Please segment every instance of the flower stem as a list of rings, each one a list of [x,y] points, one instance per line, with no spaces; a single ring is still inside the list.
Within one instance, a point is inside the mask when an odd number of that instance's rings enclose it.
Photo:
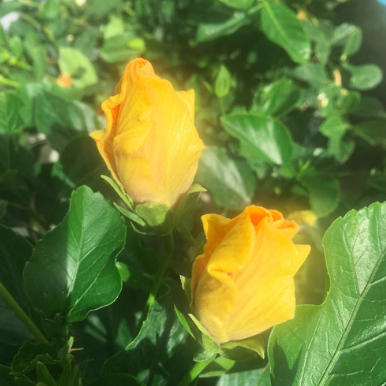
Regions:
[[[185,376],[182,380],[178,385],[179,386],[187,386],[191,384],[202,372],[214,359],[215,358],[213,358],[206,361],[196,363]]]
[[[28,328],[31,332],[40,342],[45,344],[49,344],[48,340],[45,337],[32,321],[23,310],[8,291],[0,281],[0,297],[4,299],[4,300],[20,319]]]
[[[153,283],[150,294],[147,301],[146,306],[147,311],[154,302],[156,298],[159,288],[161,284],[167,268],[169,264],[174,248],[174,241],[172,232],[165,236],[165,242],[164,251],[160,263],[160,265]]]

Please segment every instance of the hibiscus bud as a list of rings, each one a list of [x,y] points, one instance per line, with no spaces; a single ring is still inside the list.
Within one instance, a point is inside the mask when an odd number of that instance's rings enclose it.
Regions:
[[[293,221],[284,220],[282,214],[274,210],[267,210],[261,207],[249,206],[236,218],[230,219],[214,214],[203,215],[202,219],[207,241],[203,254],[197,257],[193,266],[191,287],[192,301],[191,305],[197,318],[216,341],[220,344],[231,341],[238,341],[258,334],[277,324],[293,318],[296,304],[294,282],[293,277],[305,260],[310,251],[310,247],[306,245],[295,245],[291,240],[298,231],[298,225]]]
[[[107,128],[90,133],[97,143],[99,151],[117,184],[131,197],[136,204],[151,202],[173,206],[190,187],[196,172],[199,158],[204,147],[194,125],[194,90],[176,92],[170,82],[155,75],[151,63],[142,59],[135,59],[128,64],[116,90],[116,94],[101,104],[107,120]]]

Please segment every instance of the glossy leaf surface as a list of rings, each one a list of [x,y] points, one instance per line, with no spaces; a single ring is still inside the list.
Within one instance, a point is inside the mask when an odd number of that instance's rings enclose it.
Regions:
[[[386,303],[384,295],[386,290],[386,240],[384,236],[386,229],[386,204],[376,203],[357,212],[352,210],[343,218],[338,218],[326,233],[323,242],[331,286],[326,300],[319,306],[298,306],[295,319],[273,329],[269,344],[269,355],[273,379],[272,386],[283,385],[335,386],[342,385],[382,385],[386,378],[386,356],[384,350],[386,342],[386,329],[384,316],[386,312]]]
[[[82,320],[91,311],[105,306],[113,302],[121,292],[121,280],[118,270],[115,265],[115,258],[118,252],[123,248],[125,240],[125,226],[117,211],[110,206],[99,193],[93,193],[90,188],[82,187],[73,193],[69,211],[63,222],[52,231],[46,234],[36,246],[31,259],[26,265],[24,272],[24,279],[26,291],[30,301],[37,308],[41,310],[50,318],[56,313],[60,313],[71,322]]]

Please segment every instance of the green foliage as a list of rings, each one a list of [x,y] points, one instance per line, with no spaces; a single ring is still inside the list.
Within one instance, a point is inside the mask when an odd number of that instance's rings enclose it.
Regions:
[[[386,380],[384,354],[383,228],[385,205],[378,203],[332,222],[339,216],[377,201],[386,202],[386,111],[375,95],[385,94],[382,70],[369,60],[362,44],[380,38],[347,21],[345,0],[114,0],[13,0],[0,2],[1,17],[18,11],[18,18],[0,29],[0,286],[0,384],[39,386],[177,385],[198,364],[213,360],[201,373],[197,386],[254,385],[276,385],[351,385],[384,384]],[[313,304],[298,306],[295,319],[274,328],[269,343],[269,366],[263,348],[269,333],[221,348],[188,317],[192,313],[177,282],[183,273],[185,289],[189,288],[192,261],[202,252],[205,241],[200,216],[208,212],[234,217],[249,204],[278,210],[300,224],[296,243],[312,245],[312,253],[295,278],[297,302]],[[157,75],[170,80],[176,90],[195,89],[195,124],[206,148],[200,158],[196,181],[173,209],[154,203],[137,204],[114,182],[89,133],[106,127],[101,103],[112,95],[128,61],[140,56],[151,61]],[[171,262],[162,260],[166,234],[175,241]],[[322,236],[332,223],[324,238],[326,265],[323,260]],[[166,270],[167,281],[156,274]],[[374,2],[362,2],[367,10]]]
[[[122,219],[98,193],[93,193],[89,188],[83,187],[73,193],[69,211],[63,222],[50,232],[36,245],[31,259],[26,265],[23,276],[27,295],[34,306],[45,314],[48,319],[63,318],[64,322],[71,322],[83,320],[90,311],[103,307],[113,302],[121,292],[121,278],[115,264],[115,256],[123,247],[125,240],[125,229]]]
[[[326,233],[323,242],[326,255],[326,263],[330,278],[330,289],[326,299],[321,306],[299,306],[294,320],[274,328],[269,344],[269,354],[271,367],[272,385],[335,385],[346,384],[366,385],[369,379],[377,383],[382,383],[385,378],[385,358],[382,351],[385,341],[384,315],[386,304],[384,296],[385,288],[385,243],[384,235],[386,205],[377,203],[357,212],[352,210],[343,218],[337,219]]]

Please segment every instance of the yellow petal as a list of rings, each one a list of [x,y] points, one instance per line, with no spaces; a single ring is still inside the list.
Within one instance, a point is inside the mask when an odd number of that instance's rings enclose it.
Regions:
[[[199,257],[198,263],[193,266],[194,285],[192,289],[194,300],[192,304],[199,319],[217,342],[222,343],[229,341],[240,340],[260,333],[274,325],[293,318],[296,304],[293,277],[306,258],[310,250],[310,246],[294,245],[292,239],[299,229],[294,221],[286,221],[279,212],[267,210],[260,207],[250,206],[239,216],[232,220],[225,219],[217,215],[205,215],[203,220],[207,241],[204,254]]]
[[[112,96],[101,105],[106,115],[107,125],[105,130],[95,132],[91,135],[96,141],[101,154],[116,181],[133,199],[137,203],[152,201],[165,204],[170,206],[174,205],[189,188],[192,182],[197,169],[198,160],[204,147],[193,124],[194,110],[194,94],[193,90],[186,92],[175,92],[170,82],[156,76],[150,63],[142,59],[137,59],[130,62],[126,68],[123,76],[116,89],[117,95]]]
[[[226,332],[223,327],[226,322],[229,315],[234,308],[239,295],[237,286],[231,276],[234,273],[242,270],[251,256],[254,244],[254,228],[247,213],[243,213],[234,224],[218,246],[211,255],[209,260],[200,278],[195,292],[194,307],[196,308],[199,319],[212,336],[218,341],[227,340]]]

